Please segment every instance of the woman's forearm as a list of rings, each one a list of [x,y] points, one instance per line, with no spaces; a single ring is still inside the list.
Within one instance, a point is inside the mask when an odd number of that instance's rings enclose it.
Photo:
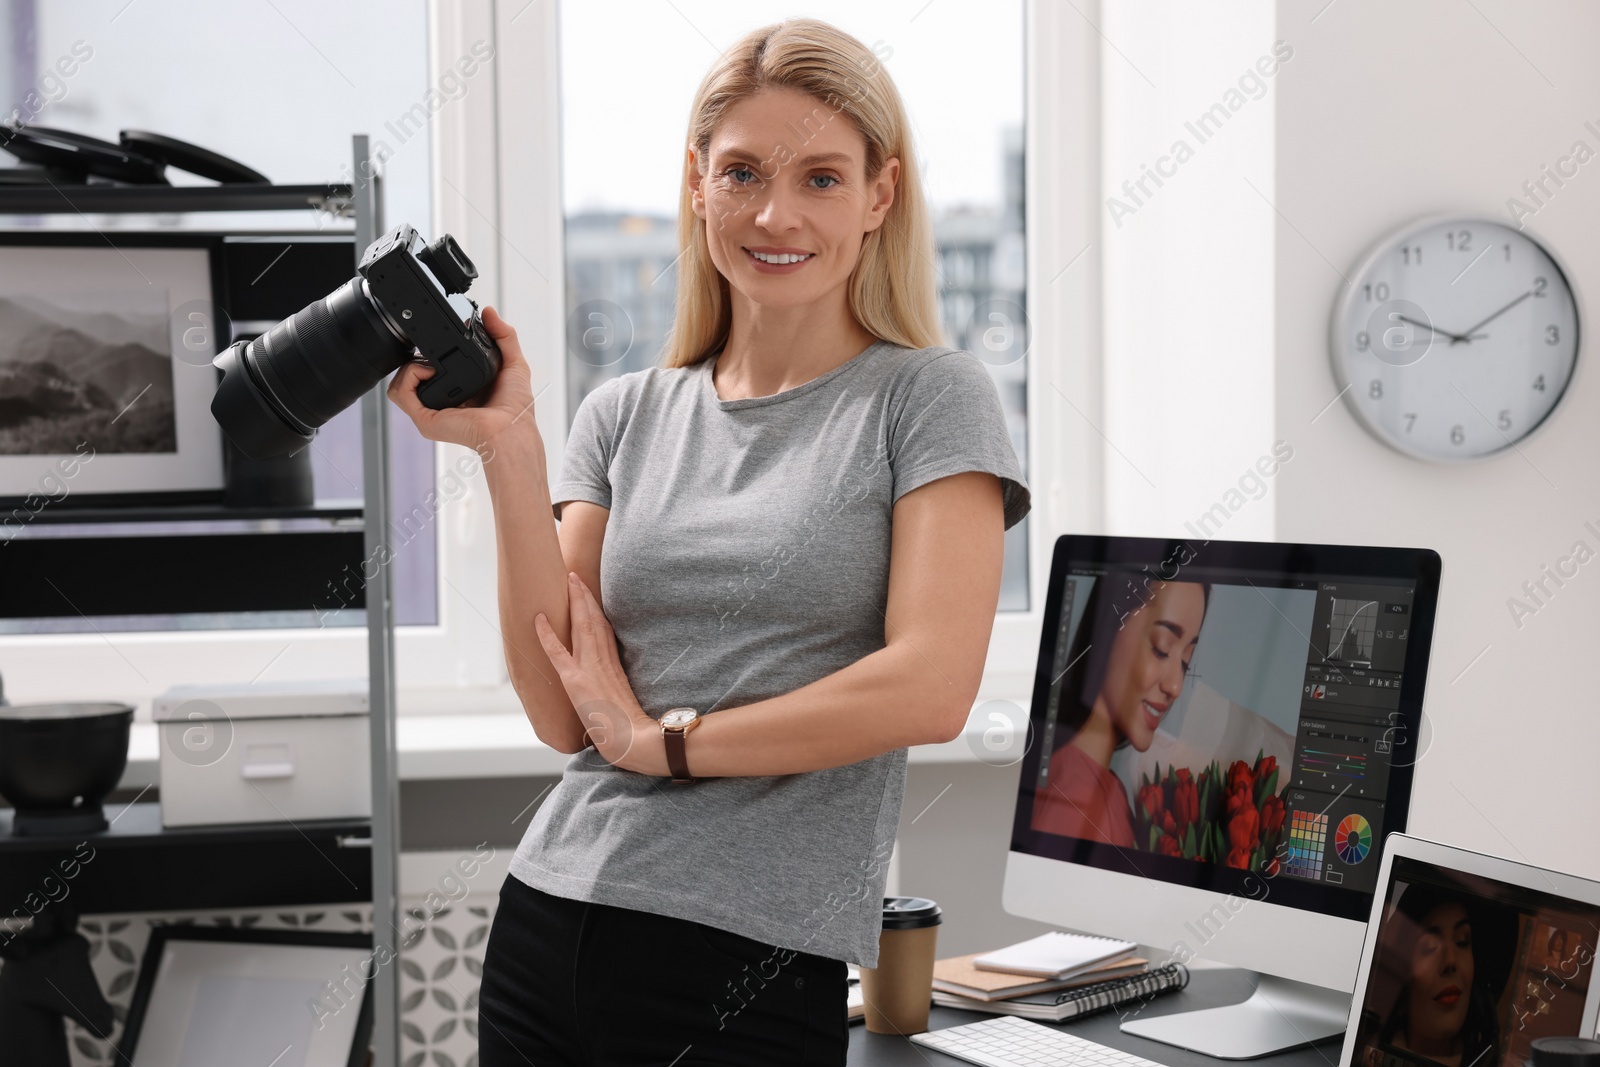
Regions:
[[[755,703],[713,711],[686,738],[686,758],[691,774],[706,777],[792,774],[845,765],[902,747],[945,742],[959,736],[976,696],[976,680],[959,675],[952,679],[931,665],[908,641],[898,641],[798,690]],[[646,741],[649,762],[666,759],[655,737]]]
[[[564,754],[578,751],[586,745],[585,731],[557,674],[544,651],[534,626],[534,615],[543,612],[564,644],[571,645],[566,567],[553,517],[542,443],[530,417],[527,425],[513,425],[493,439],[484,466],[493,508],[497,550],[499,614],[508,674],[539,740]]]

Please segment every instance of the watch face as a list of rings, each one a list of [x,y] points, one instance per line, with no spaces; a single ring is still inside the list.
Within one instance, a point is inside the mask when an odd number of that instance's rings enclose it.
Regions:
[[[1572,377],[1577,359],[1579,326],[1575,299],[1567,278],[1548,251],[1526,233],[1495,221],[1452,218],[1418,222],[1389,236],[1353,273],[1332,317],[1330,341],[1332,360],[1345,401],[1361,423],[1380,440],[1414,457],[1445,462],[1474,459],[1513,448],[1552,414]]]
[[[685,708],[670,709],[660,717],[659,723],[663,726],[674,727],[683,726],[694,720],[698,714],[695,709]]]

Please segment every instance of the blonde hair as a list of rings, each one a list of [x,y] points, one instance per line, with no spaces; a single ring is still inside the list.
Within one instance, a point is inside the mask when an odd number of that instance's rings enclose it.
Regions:
[[[916,349],[942,344],[935,283],[933,231],[902,100],[876,55],[851,36],[818,19],[791,19],[752,31],[726,51],[704,78],[692,103],[688,143],[695,148],[695,161],[686,160],[678,223],[680,256],[674,320],[662,359],[662,367],[686,367],[718,353],[730,334],[731,308],[727,283],[710,259],[705,222],[694,213],[688,179],[691,167],[706,165],[712,133],[730,106],[763,90],[778,87],[803,92],[850,119],[866,140],[866,180],[876,180],[887,158],[897,157],[900,167],[895,196],[882,224],[866,234],[849,282],[849,308],[862,327],[879,339]]]

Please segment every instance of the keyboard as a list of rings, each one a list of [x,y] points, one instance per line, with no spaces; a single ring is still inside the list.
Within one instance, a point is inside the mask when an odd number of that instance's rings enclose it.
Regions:
[[[999,1017],[913,1035],[912,1042],[983,1067],[1160,1067],[1153,1062],[1040,1023],[1013,1016]]]

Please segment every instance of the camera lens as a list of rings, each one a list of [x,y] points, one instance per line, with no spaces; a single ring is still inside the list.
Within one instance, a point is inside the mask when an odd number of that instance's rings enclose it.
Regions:
[[[213,414],[232,442],[251,459],[291,455],[303,448],[320,426],[352,404],[410,357],[414,347],[368,294],[364,278],[355,277],[323,299],[309,305],[250,342],[237,342],[214,360],[224,376],[212,403]]]

